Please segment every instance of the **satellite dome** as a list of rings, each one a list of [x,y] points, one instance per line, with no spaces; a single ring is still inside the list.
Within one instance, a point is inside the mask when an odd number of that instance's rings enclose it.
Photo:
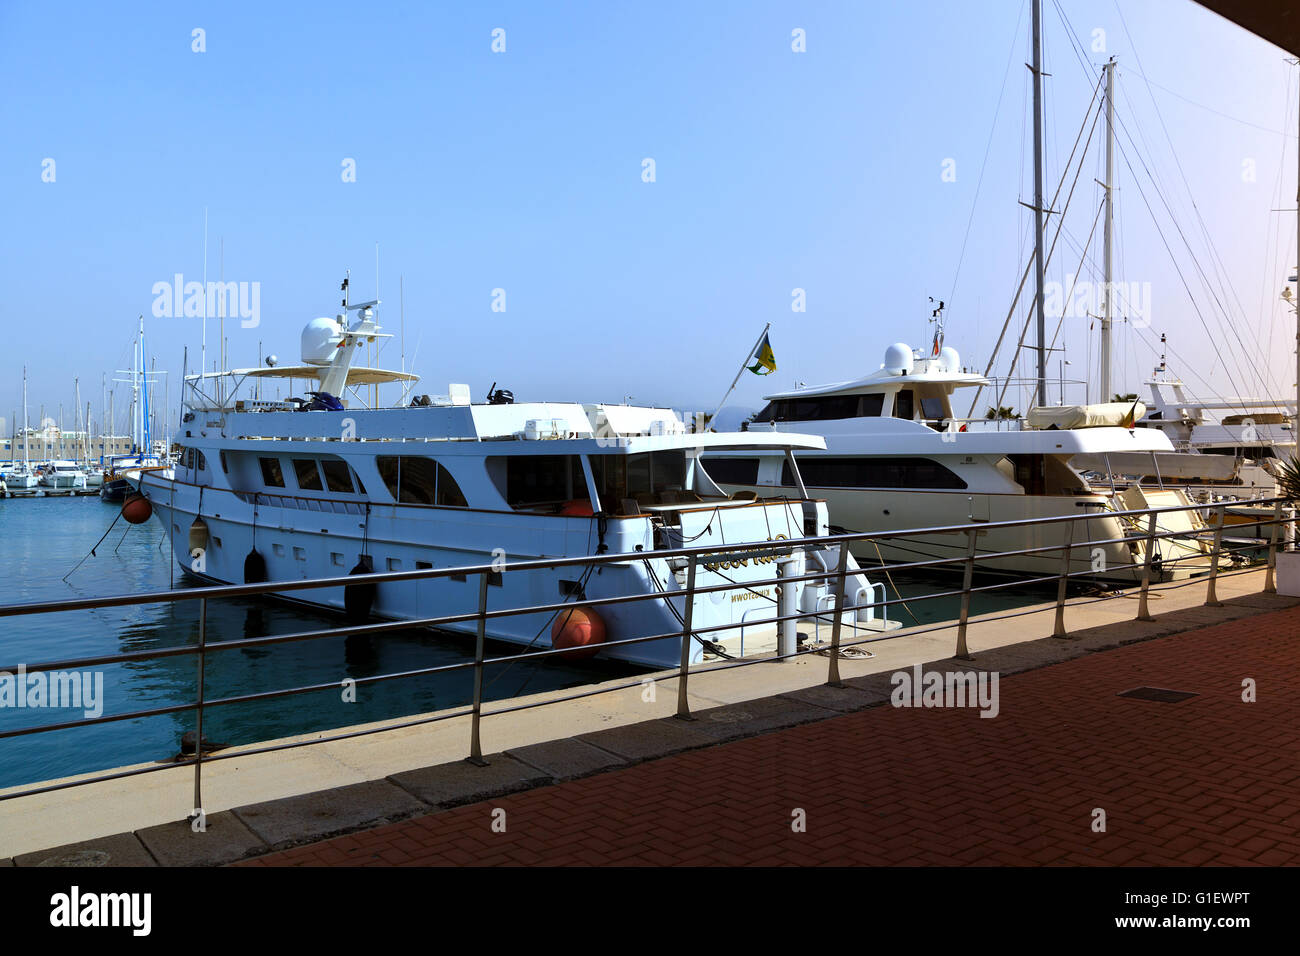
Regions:
[[[959,354],[955,348],[946,346],[940,350],[939,361],[939,367],[941,371],[952,373],[959,372],[961,367]]]
[[[884,368],[892,375],[906,375],[912,373],[914,360],[912,349],[904,343],[895,343],[887,348],[885,355]]]
[[[305,364],[324,366],[331,364],[336,354],[341,332],[338,320],[321,316],[312,320],[305,326],[301,336],[301,357]]]

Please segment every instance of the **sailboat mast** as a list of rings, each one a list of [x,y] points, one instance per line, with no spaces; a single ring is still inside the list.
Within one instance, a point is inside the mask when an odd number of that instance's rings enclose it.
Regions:
[[[1112,348],[1111,341],[1113,310],[1113,247],[1112,243],[1113,217],[1113,187],[1114,169],[1113,156],[1114,134],[1114,84],[1115,62],[1113,56],[1105,66],[1106,132],[1106,179],[1104,187],[1104,252],[1103,313],[1101,321],[1100,375],[1102,402],[1109,402],[1112,395]]]
[[[1043,212],[1042,102],[1041,23],[1041,0],[1033,0],[1032,27],[1033,36],[1032,47],[1033,96],[1035,255],[1036,290],[1037,378],[1036,405],[1047,405],[1046,366],[1046,347],[1044,305],[1045,298]]]
[[[28,447],[31,436],[31,429],[27,428],[27,367],[23,364],[22,371],[22,462],[23,470],[30,475],[31,471],[31,457]],[[1299,338],[1300,333],[1296,333]]]

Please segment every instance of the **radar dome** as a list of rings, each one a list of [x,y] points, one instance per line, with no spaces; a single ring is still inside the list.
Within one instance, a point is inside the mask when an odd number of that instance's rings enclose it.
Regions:
[[[959,354],[955,348],[946,346],[940,350],[939,361],[939,366],[941,371],[955,373],[960,371],[961,367]]]
[[[887,372],[893,375],[906,375],[912,373],[914,360],[912,349],[904,343],[895,343],[887,348],[885,355],[884,366]]]
[[[322,366],[331,364],[335,356],[340,338],[340,327],[336,319],[325,317],[320,317],[310,321],[303,330],[301,337],[301,359],[306,364]]]

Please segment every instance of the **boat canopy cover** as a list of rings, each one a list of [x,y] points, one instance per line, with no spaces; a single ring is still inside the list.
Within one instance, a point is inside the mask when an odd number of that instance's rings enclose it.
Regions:
[[[325,367],[301,365],[303,366],[282,366],[235,370],[230,374],[255,378],[316,379],[322,379],[329,370]],[[415,374],[383,369],[364,367],[353,367],[348,369],[346,384],[350,386],[368,384],[381,384],[393,382],[414,382],[419,380],[419,376]]]
[[[1142,418],[1147,408],[1140,402],[1113,402],[1087,405],[1036,407],[1030,409],[1026,417],[1026,424],[1032,429],[1046,429],[1054,426],[1059,429],[1121,426],[1126,424],[1131,413],[1134,422]]]

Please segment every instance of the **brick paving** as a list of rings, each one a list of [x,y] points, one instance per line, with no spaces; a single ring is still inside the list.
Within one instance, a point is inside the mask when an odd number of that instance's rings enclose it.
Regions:
[[[1296,608],[1144,642],[1000,679],[1000,715],[986,720],[973,709],[901,709],[887,705],[387,825],[242,862],[258,866],[603,865],[1296,865],[1300,860],[1300,612]],[[1120,698],[1116,694],[1141,685],[1192,691],[1195,697],[1175,704]],[[1246,677],[1256,681],[1258,701],[1241,700]],[[1106,811],[1106,832],[1093,832],[1094,808]],[[506,832],[493,832],[493,810],[505,810]],[[806,833],[791,828],[796,808],[806,814]]]

